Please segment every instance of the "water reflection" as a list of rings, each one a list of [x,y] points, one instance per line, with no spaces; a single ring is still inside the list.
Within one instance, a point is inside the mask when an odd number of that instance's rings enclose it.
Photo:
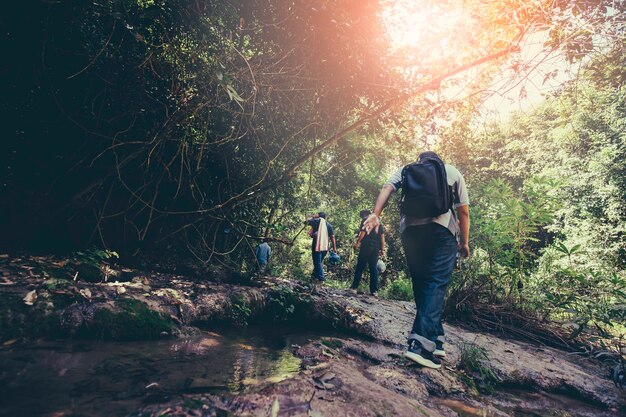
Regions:
[[[213,348],[220,346],[221,342],[218,338],[219,334],[211,337],[203,337],[196,339],[185,339],[179,342],[171,344],[170,351],[173,353],[187,355],[191,354],[202,355],[206,353],[208,349]]]
[[[240,392],[260,384],[280,381],[297,373],[301,363],[290,351],[291,342],[288,337],[262,334],[230,335],[204,332],[199,336],[182,340],[126,343],[96,342],[36,343],[32,345],[12,346],[0,349],[0,412],[0,416],[50,416],[55,415],[124,416],[135,410],[145,402],[162,401],[187,393],[217,392],[226,390]]]

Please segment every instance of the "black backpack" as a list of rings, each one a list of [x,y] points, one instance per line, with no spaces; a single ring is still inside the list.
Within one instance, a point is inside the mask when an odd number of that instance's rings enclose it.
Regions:
[[[402,214],[413,217],[420,218],[430,218],[438,216],[445,213],[452,208],[453,199],[452,196],[452,188],[448,185],[445,165],[441,159],[434,153],[429,153],[429,155],[422,155],[419,161],[405,166],[402,171],[402,197],[400,203],[400,210]]]

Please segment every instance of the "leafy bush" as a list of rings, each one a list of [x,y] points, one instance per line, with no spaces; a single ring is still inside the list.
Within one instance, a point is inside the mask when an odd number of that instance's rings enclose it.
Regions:
[[[572,328],[571,338],[575,337],[587,328],[592,327],[603,336],[612,336],[615,325],[626,321],[626,278],[614,271],[606,270],[596,270],[577,264],[576,258],[582,251],[579,245],[568,248],[563,243],[557,243],[544,256],[541,269],[534,277],[531,288],[535,307],[544,317],[558,320]]]
[[[400,278],[393,281],[386,287],[382,293],[383,297],[388,299],[406,301],[411,301],[414,299],[413,294],[412,283],[409,279],[405,278]]]
[[[102,262],[108,260],[112,258],[120,258],[117,252],[106,249],[93,248],[85,251],[79,251],[72,253],[70,258],[75,262],[85,264],[99,268],[101,267]]]

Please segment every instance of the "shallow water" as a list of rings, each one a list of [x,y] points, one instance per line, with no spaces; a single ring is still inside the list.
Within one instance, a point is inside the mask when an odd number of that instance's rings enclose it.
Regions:
[[[291,344],[305,342],[307,337],[301,334],[290,334],[283,331],[246,331],[245,333],[203,332],[199,335],[185,339],[137,342],[68,341],[52,342],[46,341],[2,347],[0,351],[0,416],[46,417],[79,416],[102,417],[125,416],[147,403],[165,401],[185,393],[242,392],[252,387],[285,379],[297,373],[301,362],[290,351]]]

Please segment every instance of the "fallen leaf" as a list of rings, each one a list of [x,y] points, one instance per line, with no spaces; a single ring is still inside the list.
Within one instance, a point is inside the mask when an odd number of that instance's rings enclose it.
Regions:
[[[87,288],[83,289],[82,288],[79,292],[82,296],[89,300],[91,299],[92,295],[91,291]]]
[[[14,344],[19,340],[17,339],[12,339],[5,341],[3,344],[3,346],[10,346]]]
[[[127,292],[126,288],[122,286],[118,286],[120,287],[116,287],[117,294],[119,295],[123,294]]]
[[[31,306],[33,305],[37,298],[36,290],[31,290],[33,291],[28,292],[24,298],[23,299],[24,303]]]

